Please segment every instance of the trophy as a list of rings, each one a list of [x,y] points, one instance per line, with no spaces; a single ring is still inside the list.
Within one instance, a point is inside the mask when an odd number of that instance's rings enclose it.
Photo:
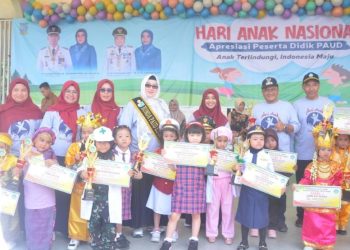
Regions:
[[[238,148],[238,152],[237,161],[238,165],[242,165],[244,164],[244,160],[243,158],[245,153],[249,148],[249,144],[248,140],[246,140],[244,141],[239,143]],[[231,179],[231,184],[240,185],[241,185],[241,179],[242,173],[239,169],[234,172]]]
[[[143,160],[144,152],[147,148],[151,139],[149,135],[145,133],[145,134],[142,135],[138,142],[138,146],[140,151],[138,153],[136,159],[136,161],[132,169],[132,170],[139,171],[140,171],[141,165]]]
[[[16,164],[16,168],[17,168],[22,171],[22,170],[24,167],[26,162],[25,159],[31,150],[32,148],[32,142],[30,138],[28,138],[21,141],[20,150],[20,154]],[[19,189],[19,184],[20,174],[13,176],[11,182],[8,184],[7,188],[13,191],[18,191]]]
[[[217,159],[218,153],[218,152],[215,148],[215,147],[209,152],[210,154],[210,159],[206,167],[206,173],[204,173],[208,176],[218,176],[218,170],[216,166]],[[217,136],[218,135],[214,134],[214,146],[215,144],[216,146],[216,140]]]
[[[7,157],[7,153],[5,149],[4,148],[0,148],[0,177],[1,177],[4,175],[5,171],[1,170],[3,169],[3,164],[4,166]]]
[[[97,150],[92,139],[89,138],[86,143],[86,148],[87,168],[87,175],[88,179],[86,185],[84,193],[84,197],[83,200],[93,201],[94,199],[94,191],[92,187],[92,184],[93,178],[95,174],[95,169],[94,164],[97,158]]]

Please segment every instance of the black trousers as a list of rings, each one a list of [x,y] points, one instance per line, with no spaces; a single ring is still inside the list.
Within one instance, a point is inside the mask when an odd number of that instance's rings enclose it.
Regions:
[[[312,162],[312,160],[297,160],[297,165],[296,178],[296,182],[299,183],[299,181],[303,178],[305,169],[308,165],[308,164]],[[304,213],[304,209],[301,207],[297,207],[297,218],[301,220],[303,220]]]
[[[285,225],[285,221],[286,203],[286,194],[284,193],[280,198],[272,197],[274,196],[269,196],[269,229],[277,230],[284,225]]]

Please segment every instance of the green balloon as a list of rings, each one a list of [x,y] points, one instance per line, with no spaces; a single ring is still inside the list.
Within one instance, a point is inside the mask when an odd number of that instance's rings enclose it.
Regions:
[[[104,5],[103,2],[98,2],[100,3],[96,3],[96,7],[98,11],[99,9],[99,11],[104,9]]]
[[[247,17],[247,12],[246,12],[242,10],[238,12],[238,16],[241,18],[243,18]]]
[[[155,8],[153,4],[149,3],[145,6],[145,8],[146,12],[151,13],[153,12]]]
[[[55,10],[56,9],[58,5],[55,3],[51,3],[51,5],[50,5],[53,10]]]
[[[235,0],[224,0],[224,2],[228,5],[232,5],[234,1]]]
[[[256,0],[248,0],[248,2],[252,5],[256,5],[254,4],[258,1]]]
[[[143,14],[145,10],[142,6],[139,10],[138,8],[139,13],[142,14]]]
[[[307,11],[311,11],[315,10],[316,6],[315,2],[309,1],[306,5],[305,7]]]
[[[29,13],[24,12],[24,16],[26,20],[31,22],[31,15],[27,14]]]
[[[266,11],[267,10],[273,10],[275,6],[275,1],[273,0],[267,0],[265,4]]]
[[[122,2],[118,2],[116,5],[116,9],[120,12],[124,12],[125,10],[125,4]]]

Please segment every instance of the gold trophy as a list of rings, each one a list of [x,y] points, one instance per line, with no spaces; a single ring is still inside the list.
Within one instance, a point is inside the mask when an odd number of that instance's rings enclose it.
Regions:
[[[86,145],[86,149],[87,167],[87,175],[88,179],[86,185],[84,193],[84,197],[83,200],[93,201],[94,199],[94,191],[92,187],[92,183],[95,173],[95,169],[94,165],[97,158],[97,150],[94,144],[94,141],[90,138],[88,138],[85,147]]]
[[[210,159],[206,167],[206,175],[209,176],[218,176],[218,168],[216,166],[218,154],[218,152],[215,147],[216,143],[217,135],[216,133],[214,136],[214,147],[209,151],[210,155]]]
[[[32,146],[32,142],[30,138],[28,138],[21,141],[20,150],[20,154],[15,167],[22,171],[24,167],[26,162],[25,159],[30,152],[31,152]],[[20,174],[13,176],[11,181],[8,185],[8,187],[10,190],[17,191],[19,190],[19,186]]]
[[[239,165],[243,165],[244,163],[244,156],[245,152],[249,149],[249,143],[247,139],[245,141],[241,141],[238,146],[238,151],[237,164]],[[241,185],[241,180],[242,172],[238,169],[233,173],[231,181],[231,184],[240,185]]]
[[[146,133],[142,135],[138,142],[139,151],[136,158],[136,161],[133,167],[133,170],[138,171],[140,171],[141,165],[143,160],[144,152],[147,148],[151,139],[149,135]]]

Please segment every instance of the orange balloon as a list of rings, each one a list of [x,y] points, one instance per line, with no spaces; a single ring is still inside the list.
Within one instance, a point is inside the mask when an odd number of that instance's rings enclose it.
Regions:
[[[214,16],[215,16],[219,14],[219,10],[217,6],[214,6],[210,7],[210,13]]]
[[[78,21],[81,22],[85,22],[85,16],[80,16],[80,14],[77,18]]]
[[[178,3],[178,0],[169,0],[168,3],[168,4],[171,8],[175,8]]]
[[[45,28],[48,24],[46,20],[44,19],[43,19],[39,21],[39,25],[41,28]]]
[[[131,5],[133,1],[134,0],[126,0],[124,1],[126,5],[129,4]]]
[[[108,13],[107,14],[107,20],[111,21],[114,20],[113,15],[114,14]]]
[[[85,0],[83,4],[83,5],[88,9],[93,6],[93,2],[90,0]]]
[[[185,7],[187,8],[191,8],[193,5],[193,0],[184,0],[184,2],[183,2]]]
[[[334,7],[331,13],[332,13],[332,16],[337,17],[339,17],[343,15],[343,11],[344,12],[342,7],[341,6],[338,6]]]
[[[142,6],[146,6],[148,4],[148,0],[141,0],[141,4]]]
[[[297,0],[297,5],[300,7],[304,7],[306,5],[307,1],[308,0]]]
[[[159,18],[159,13],[157,11],[153,11],[151,14],[151,18],[154,20],[158,20]]]
[[[249,1],[247,0],[240,0],[241,3],[245,3]]]

